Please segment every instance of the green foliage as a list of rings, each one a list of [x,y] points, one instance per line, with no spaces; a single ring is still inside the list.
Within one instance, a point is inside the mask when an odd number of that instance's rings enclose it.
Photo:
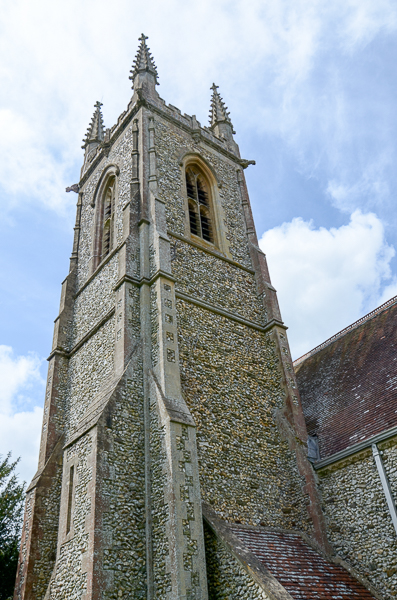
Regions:
[[[19,484],[15,471],[19,459],[14,462],[10,461],[11,454],[9,453],[6,458],[2,460],[0,455],[0,600],[6,600],[12,597],[15,581],[18,558],[20,537],[22,524],[25,483]]]

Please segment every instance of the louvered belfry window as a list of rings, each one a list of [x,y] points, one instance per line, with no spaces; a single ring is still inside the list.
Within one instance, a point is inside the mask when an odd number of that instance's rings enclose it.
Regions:
[[[115,179],[113,176],[109,182],[108,186],[106,188],[103,201],[103,213],[102,236],[101,261],[109,254],[112,247],[113,214],[114,206]]]
[[[209,189],[209,185],[204,175],[196,167],[188,167],[186,170],[186,185],[189,213],[190,230],[192,234],[202,238],[207,242],[214,243],[214,239],[213,232],[211,214],[211,207]]]

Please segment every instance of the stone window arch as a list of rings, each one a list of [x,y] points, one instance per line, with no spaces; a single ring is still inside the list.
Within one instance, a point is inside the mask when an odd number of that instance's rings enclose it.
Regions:
[[[185,169],[186,194],[188,203],[189,221],[190,231],[191,235],[198,237],[207,242],[215,245],[216,241],[215,218],[214,220],[213,201],[211,187],[209,180],[202,169],[196,164],[188,164]]]
[[[116,198],[116,187],[117,181],[116,174],[110,170],[107,176],[102,182],[100,192],[97,196],[96,207],[96,220],[93,259],[93,270],[95,270],[102,261],[109,255],[113,248],[114,242],[114,221]]]

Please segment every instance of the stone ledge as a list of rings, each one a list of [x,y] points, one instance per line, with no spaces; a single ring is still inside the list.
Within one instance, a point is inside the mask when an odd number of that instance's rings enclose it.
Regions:
[[[238,315],[217,307],[209,303],[195,298],[191,296],[181,292],[175,291],[175,297],[186,302],[197,305],[199,307],[224,317],[231,320],[235,321],[241,324],[264,333],[270,329],[275,325],[281,325],[278,322],[270,323],[266,326],[263,326],[243,318]]]
[[[100,320],[97,324],[80,339],[73,347],[70,351],[66,351],[63,349],[55,348],[51,353],[47,359],[49,361],[53,356],[57,354],[65,357],[69,359],[104,325],[115,313],[115,309],[113,306]]]
[[[221,253],[206,247],[196,242],[181,235],[168,230],[167,233],[170,236],[174,238],[184,242],[198,249],[215,257],[249,273],[254,276],[255,275],[255,271],[225,256]]]
[[[95,279],[102,269],[121,249],[125,244],[126,240],[123,241],[109,253],[97,267],[95,270],[82,285],[79,289],[74,296],[75,300],[89,284]]]
[[[157,270],[151,278],[143,277],[137,278],[132,276],[126,275],[122,276],[116,283],[114,286],[113,291],[117,291],[122,284],[126,282],[134,285],[140,287],[143,285],[151,285],[156,282],[159,277],[162,277],[174,283],[177,281],[171,274],[165,271],[161,270]]]

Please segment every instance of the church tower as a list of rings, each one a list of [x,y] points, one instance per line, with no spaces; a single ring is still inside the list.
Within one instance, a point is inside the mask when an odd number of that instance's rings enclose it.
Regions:
[[[15,600],[97,600],[101,599],[206,600],[219,583],[213,565],[224,563],[215,536],[216,522],[303,531],[325,554],[329,550],[313,470],[307,459],[307,436],[284,326],[263,253],[259,249],[243,170],[254,162],[241,159],[231,120],[217,87],[213,84],[209,127],[159,98],[156,67],[143,34],[131,73],[133,97],[113,128],[105,129],[99,101],[84,141],[84,160],[79,183],[72,188],[78,193],[76,223],[69,273],[64,281],[49,365],[38,471],[28,489]],[[227,594],[221,597],[274,598],[263,583],[256,578],[246,585],[251,595]],[[229,577],[240,577],[241,564],[231,557]]]

